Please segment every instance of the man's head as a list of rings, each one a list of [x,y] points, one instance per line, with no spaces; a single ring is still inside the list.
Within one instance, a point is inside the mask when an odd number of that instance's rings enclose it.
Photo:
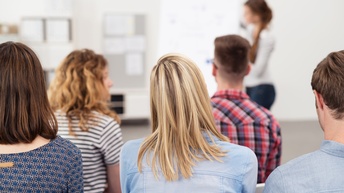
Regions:
[[[215,46],[215,50],[214,55],[215,56],[213,64],[213,74],[216,78],[220,78],[222,81],[234,83],[242,83],[244,76],[248,74],[249,70],[249,55],[250,45],[248,41],[240,36],[236,35],[227,35],[225,36],[217,37],[214,42]]]
[[[334,120],[344,120],[344,50],[336,52],[330,53],[326,58],[322,60],[314,70],[311,82],[311,86],[314,91],[316,99],[316,103],[319,120],[323,127],[324,121],[326,121],[326,114],[330,118]]]

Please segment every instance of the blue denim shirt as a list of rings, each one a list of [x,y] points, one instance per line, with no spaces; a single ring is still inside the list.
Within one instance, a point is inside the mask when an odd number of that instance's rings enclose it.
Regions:
[[[181,176],[179,180],[171,182],[166,181],[161,173],[159,174],[160,178],[157,181],[152,172],[151,167],[147,166],[144,158],[142,174],[138,172],[137,164],[138,152],[143,139],[130,141],[124,145],[121,152],[120,165],[120,172],[122,193],[207,193],[254,193],[257,179],[257,159],[254,153],[249,148],[221,141],[214,137],[215,139],[215,143],[220,146],[223,150],[228,151],[227,156],[221,158],[223,162],[204,160],[206,161],[197,162],[193,169],[193,175],[190,179],[185,179]]]
[[[322,143],[320,150],[304,155],[289,162],[277,168],[268,178],[265,186],[264,193],[321,193],[329,192],[334,193],[344,193],[344,145],[333,141],[324,140]]]

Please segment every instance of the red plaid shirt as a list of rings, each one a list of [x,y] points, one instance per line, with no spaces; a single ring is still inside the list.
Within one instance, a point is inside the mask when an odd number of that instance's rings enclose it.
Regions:
[[[277,121],[269,111],[251,100],[247,94],[241,91],[235,90],[222,90],[216,92],[212,98],[213,114],[215,118],[216,125],[223,135],[228,136],[232,143],[242,145],[248,147],[254,151],[258,159],[258,183],[264,183],[268,176],[276,167],[280,165],[281,151],[281,136],[280,127]]]

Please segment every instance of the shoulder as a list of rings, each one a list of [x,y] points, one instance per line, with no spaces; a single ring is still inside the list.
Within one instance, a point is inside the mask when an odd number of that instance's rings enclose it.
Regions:
[[[260,34],[259,39],[260,37],[260,42],[265,44],[269,44],[273,45],[275,42],[275,38],[274,36],[269,29],[264,29]]]
[[[272,124],[274,125],[278,125],[278,123],[276,119],[272,113],[267,109],[261,106],[255,102],[250,99],[248,99],[246,105],[249,110],[250,108],[250,115],[255,121],[256,122],[261,124],[268,125]]]
[[[119,124],[115,120],[114,118],[109,116],[96,111],[92,111],[90,120],[91,122],[94,121],[98,122],[99,124],[106,125],[110,123],[114,123]]]
[[[317,151],[303,155],[292,160],[283,165],[279,166],[278,168],[280,172],[281,173],[283,174],[292,173],[294,169],[294,171],[301,169],[309,168],[309,167],[313,161],[316,161],[320,151],[319,150]]]
[[[211,104],[214,112],[215,111],[227,111],[227,109],[228,109],[232,106],[233,106],[232,102],[229,100],[224,98],[213,96],[211,99]]]
[[[262,107],[248,98],[241,100],[231,101],[233,100],[217,97],[213,97],[211,102],[213,107],[213,115],[216,120],[220,120],[224,122],[231,122],[236,125],[242,125],[251,124],[255,122],[260,123],[268,124],[269,117],[272,115],[269,113]]]
[[[263,39],[267,39],[274,40],[274,36],[270,30],[268,29],[263,29],[260,34],[260,38]]]
[[[114,118],[103,114],[95,111],[92,112],[92,117],[88,120],[87,124],[94,129],[99,131],[100,133],[101,131],[100,135],[108,135],[109,133],[110,132],[120,133],[121,129],[120,130],[120,126]],[[111,133],[113,134],[115,133]]]
[[[124,156],[122,157],[126,157],[128,158],[136,156],[136,158],[140,147],[144,140],[143,138],[141,139],[131,140],[125,143],[122,148],[121,153]]]
[[[270,174],[266,182],[264,193],[285,192],[291,192],[290,188],[293,188],[297,182],[299,182],[300,179],[304,179],[308,177],[307,175],[311,175],[307,170],[311,169],[312,171],[314,168],[312,165],[312,163],[318,164],[316,158],[318,154],[318,151],[314,151],[316,152],[309,153],[294,159],[290,161],[285,164],[278,167]]]
[[[226,162],[227,161],[229,160],[232,161],[230,162],[241,163],[245,165],[257,165],[257,158],[255,154],[250,148],[228,142],[226,142],[221,141],[217,143],[223,150],[227,152],[227,156],[224,158]]]
[[[62,136],[58,136],[51,142],[53,146],[57,146],[55,147],[61,150],[58,152],[64,153],[68,155],[81,155],[81,153],[77,146],[70,141],[61,137]]]
[[[236,106],[232,101],[228,99],[215,96],[214,95],[211,99],[211,103],[213,110],[213,112],[218,111],[220,111],[225,113],[229,111],[229,109],[231,109],[235,106]]]
[[[125,143],[121,149],[120,158],[121,167],[123,167],[126,169],[127,173],[131,173],[129,172],[133,170],[136,171],[137,169],[137,164],[138,154],[140,147],[144,140],[143,137],[142,139],[132,140]]]
[[[270,180],[270,181],[279,180],[283,180],[279,178],[283,175],[283,178],[291,178],[307,173],[305,170],[309,169],[311,167],[312,169],[312,163],[316,164],[318,155],[319,155],[319,150],[314,152],[303,155],[294,159],[290,161],[285,164],[278,167],[272,172],[271,176],[269,176]]]
[[[254,152],[250,149],[244,146],[234,144],[227,142],[217,142],[223,150],[227,152],[227,155],[221,158],[222,163],[221,163],[214,167],[214,162],[209,163],[208,168],[216,168],[215,172],[227,178],[235,179],[238,181],[242,181],[248,178],[252,178],[256,182],[258,167],[258,163],[257,158]]]
[[[280,167],[279,167],[275,169],[274,169],[272,173],[270,174],[265,183],[264,192],[265,193],[273,193],[277,192],[281,193],[286,192],[293,192],[290,190],[286,189],[286,187],[284,177],[281,172],[280,169]]]

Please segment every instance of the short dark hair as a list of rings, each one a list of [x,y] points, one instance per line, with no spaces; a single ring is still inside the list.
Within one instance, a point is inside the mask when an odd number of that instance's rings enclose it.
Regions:
[[[43,70],[40,62],[35,53],[27,46],[21,43],[8,42],[0,44],[0,131],[0,144],[30,143],[39,135],[47,139],[55,139],[57,132],[57,124],[56,119],[48,101],[46,90]]]
[[[217,64],[220,69],[220,72],[225,72],[225,74],[239,75],[240,78],[243,78],[249,63],[249,55],[250,45],[248,41],[242,37],[238,35],[227,35],[225,36],[217,37],[214,42],[215,46],[215,57]]]
[[[311,83],[312,89],[316,91],[321,94],[323,98],[326,105],[333,111],[332,116],[336,119],[344,119],[344,50],[340,51],[331,53],[324,59],[319,63],[313,72]]]

